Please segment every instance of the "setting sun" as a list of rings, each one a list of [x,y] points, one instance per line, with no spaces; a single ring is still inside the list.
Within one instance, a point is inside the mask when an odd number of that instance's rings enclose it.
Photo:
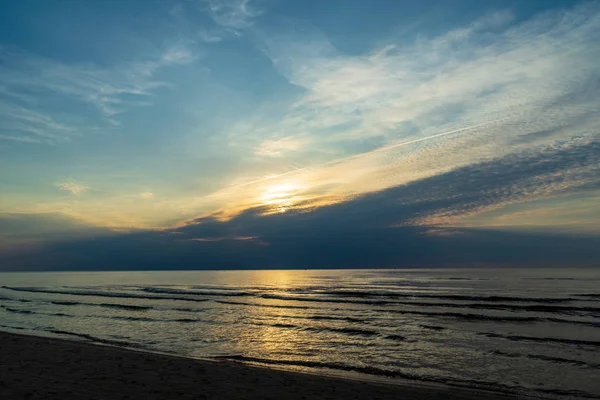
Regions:
[[[0,0],[0,399],[40,398],[147,399],[299,400],[394,399],[600,399],[600,331],[600,0],[128,0],[116,1]]]
[[[261,203],[271,205],[274,204],[279,204],[291,201],[299,191],[299,186],[291,184],[280,184],[267,187],[262,193],[260,197]]]

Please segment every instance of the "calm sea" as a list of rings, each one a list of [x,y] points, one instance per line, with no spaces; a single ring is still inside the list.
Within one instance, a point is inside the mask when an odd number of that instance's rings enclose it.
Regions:
[[[169,353],[196,358],[215,358],[282,368],[308,370],[319,373],[335,373],[392,380],[414,380],[488,389],[552,398],[600,398],[600,269],[434,269],[414,270],[169,272],[36,273],[0,273],[0,330],[54,336]]]

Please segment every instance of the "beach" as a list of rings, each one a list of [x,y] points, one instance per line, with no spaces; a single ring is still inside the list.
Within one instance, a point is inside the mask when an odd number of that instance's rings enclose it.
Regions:
[[[0,399],[223,399],[445,399],[496,399],[509,398],[500,394],[440,386],[386,384],[270,369],[225,362],[197,360],[52,338],[29,336],[0,332]]]
[[[287,390],[291,384],[274,383],[272,370],[331,376],[396,386],[394,393],[417,393],[417,399],[449,391],[454,398],[465,389],[565,400],[600,397],[600,385],[590,377],[600,370],[598,331],[600,308],[595,298],[600,274],[586,270],[561,271],[532,269],[509,275],[496,270],[460,270],[286,271],[268,272],[201,272],[0,274],[0,331],[92,344],[170,356],[161,366],[176,360],[196,360],[194,367],[208,360],[207,372],[186,375],[179,367],[168,367],[154,380],[152,367],[144,369],[142,383],[132,385],[136,390],[164,379],[170,382],[155,389],[164,397],[163,388],[198,394],[196,386],[208,383],[212,389],[202,389],[213,398],[230,389],[231,381],[250,388],[266,386]],[[111,360],[116,352],[105,350],[91,359],[106,360],[107,370],[127,378],[139,376],[139,368],[119,374],[131,363]],[[252,365],[264,382],[256,385],[242,375],[231,378],[232,371],[244,370]],[[327,391],[315,384],[302,381],[299,385],[309,399]],[[29,357],[26,344],[8,346],[2,342],[3,351]],[[81,363],[68,352],[67,365],[81,367],[90,357],[82,357]],[[71,376],[71,372],[50,364],[41,369]],[[349,397],[344,382],[330,397]],[[80,377],[73,381],[94,382],[98,375],[92,371],[87,379]],[[38,346],[54,356],[54,351],[37,339]],[[362,386],[356,390],[357,398],[372,398],[363,392]],[[31,374],[26,367],[27,381],[45,374]],[[326,378],[324,387],[329,389],[333,378]],[[9,390],[24,390],[22,386],[12,384]],[[41,388],[54,385],[52,381],[38,384]],[[36,351],[29,356],[41,357],[45,353]],[[25,365],[37,365],[30,359]],[[139,361],[130,365],[147,365]],[[22,364],[14,361],[11,368]]]

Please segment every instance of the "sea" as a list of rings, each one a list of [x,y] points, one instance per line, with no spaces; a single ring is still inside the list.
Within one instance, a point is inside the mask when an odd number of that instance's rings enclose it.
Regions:
[[[219,271],[0,273],[0,330],[42,336],[49,336],[193,358],[221,360],[299,371],[397,383],[416,382],[476,388],[542,398],[600,398],[600,268],[526,269],[472,269],[457,269]]]

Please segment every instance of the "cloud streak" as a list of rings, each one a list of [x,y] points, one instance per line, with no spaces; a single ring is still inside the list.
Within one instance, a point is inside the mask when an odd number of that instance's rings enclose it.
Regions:
[[[119,125],[118,115],[128,109],[151,104],[154,92],[161,88],[168,87],[168,83],[155,79],[157,71],[168,67],[189,64],[196,58],[187,47],[174,46],[167,49],[155,59],[139,62],[131,62],[111,67],[104,67],[88,64],[70,64],[18,50],[0,46],[0,116],[3,120],[0,130],[0,134],[6,139],[51,144],[67,141],[84,133],[104,128],[111,128]],[[70,113],[55,109],[58,105],[64,109],[71,109]],[[102,122],[98,122],[98,115]]]
[[[68,180],[57,184],[57,185],[59,189],[65,191],[70,192],[73,196],[78,196],[82,194],[90,188],[86,186],[73,180]]]
[[[311,187],[322,195],[346,200],[350,196],[406,184],[495,159],[537,151],[547,155],[547,148],[561,148],[580,139],[584,142],[598,137],[600,93],[596,83],[600,77],[595,55],[600,51],[600,2],[588,2],[575,7],[543,13],[521,22],[509,12],[497,12],[481,18],[468,25],[437,36],[420,35],[413,42],[400,38],[389,39],[387,44],[366,54],[350,55],[340,52],[314,27],[299,24],[286,33],[265,31],[258,43],[287,82],[302,90],[301,95],[275,117],[271,114],[242,121],[232,127],[227,136],[230,146],[248,145],[256,156],[272,159],[276,155],[283,161],[276,167],[266,161],[263,174],[238,176],[231,186],[212,196],[221,199],[231,196],[229,204],[259,197],[269,186],[291,184]],[[530,189],[527,199],[549,196],[549,192]],[[551,179],[567,181],[571,172],[561,171],[564,176]],[[538,182],[543,183],[552,178],[540,175]]]
[[[240,30],[248,28],[253,25],[254,19],[262,14],[262,12],[254,6],[250,0],[207,0],[206,3],[208,4],[209,12],[215,23],[223,27],[235,30]]]
[[[259,43],[276,68],[291,84],[304,90],[304,94],[277,118],[260,119],[241,123],[231,134],[232,142],[253,137],[261,140],[284,131],[287,141],[309,137],[310,150],[317,154],[322,151],[339,152],[341,143],[348,141],[360,142],[369,137],[382,137],[386,143],[428,136],[441,131],[489,122],[498,118],[509,119],[521,128],[490,139],[497,143],[494,150],[501,149],[513,135],[522,134],[528,129],[554,128],[567,120],[576,119],[597,108],[597,100],[566,109],[558,102],[585,89],[599,77],[593,55],[599,48],[600,30],[599,5],[590,2],[570,10],[540,15],[520,24],[513,23],[509,13],[497,13],[437,37],[421,37],[412,43],[400,38],[389,40],[390,44],[367,54],[352,56],[341,53],[320,33],[313,28],[294,27],[298,34],[265,33]]]
[[[58,210],[91,223],[124,228],[161,226],[164,234],[216,228],[210,236],[190,236],[196,242],[228,242],[209,238],[256,238],[264,244],[277,241],[265,225],[308,224],[312,228],[297,234],[309,237],[309,231],[339,224],[363,234],[357,226],[377,226],[378,232],[400,229],[420,235],[421,230],[448,235],[449,227],[475,226],[491,215],[505,226],[517,217],[503,216],[506,210],[518,216],[524,203],[564,198],[597,192],[600,94],[597,55],[600,51],[600,2],[593,1],[524,18],[507,11],[495,12],[441,34],[425,30],[414,35],[371,38],[379,44],[369,50],[330,37],[308,22],[266,15],[250,0],[211,0],[180,3],[168,16],[183,42],[206,50],[207,70],[174,70],[198,59],[190,46],[168,46],[151,57],[105,65],[66,62],[42,57],[14,48],[0,47],[0,137],[7,147],[34,143],[59,144],[98,130],[120,129],[123,134],[113,144],[88,141],[116,151],[98,158],[96,149],[83,149],[71,159],[81,164],[80,180],[93,183],[94,193],[82,183],[68,180],[55,185],[59,189],[28,209],[32,213]],[[72,173],[55,164],[42,184]],[[158,106],[129,120],[127,112]],[[530,211],[527,218],[533,226],[543,213]],[[170,82],[184,82],[181,92],[173,93]],[[12,196],[12,205],[20,206],[18,196]],[[17,179],[10,183],[20,191]]]
[[[548,267],[554,265],[593,265],[600,255],[600,231],[583,234],[547,233],[546,225],[533,226],[527,231],[499,231],[439,225],[450,223],[441,219],[493,209],[498,206],[561,193],[572,193],[592,187],[600,190],[600,142],[579,139],[561,146],[499,158],[381,191],[362,195],[350,200],[309,210],[300,210],[284,213],[266,213],[269,206],[248,209],[228,220],[221,220],[214,216],[199,217],[175,228],[52,243],[40,250],[11,256],[11,268],[40,268],[40,259],[57,261],[45,263],[43,267],[96,269],[108,266],[112,269],[152,269],[165,267],[189,269],[254,268],[353,268],[427,266],[517,265],[522,264]]]

